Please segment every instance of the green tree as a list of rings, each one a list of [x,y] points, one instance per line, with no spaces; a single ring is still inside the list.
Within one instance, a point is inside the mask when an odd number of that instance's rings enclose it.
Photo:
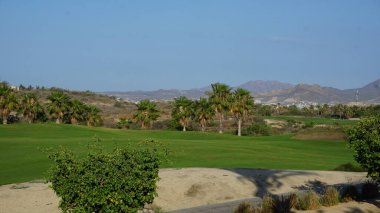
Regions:
[[[368,171],[368,176],[374,179],[375,181],[380,182],[380,116],[378,115],[376,116],[370,117],[363,119],[355,125],[355,126],[348,130],[348,139],[350,147],[354,150],[354,158],[362,167]]]
[[[237,121],[238,125],[238,136],[241,136],[241,127],[242,123],[247,117],[249,113],[253,110],[254,105],[254,101],[249,91],[241,88],[239,88],[234,91],[232,98],[230,110],[231,112],[234,116]]]
[[[100,114],[101,110],[96,107],[92,105],[86,105],[85,107],[84,114],[84,118],[86,122],[87,126],[97,126],[101,124],[102,122],[102,118]]]
[[[156,104],[148,100],[143,100],[136,104],[137,108],[137,112],[133,116],[136,121],[140,123],[141,123],[141,128],[145,129],[150,127],[152,122],[153,121],[157,120],[157,119],[160,115],[160,113],[158,109]]]
[[[131,124],[132,124],[132,121],[129,119],[125,117],[121,117],[117,123],[118,124],[116,124],[119,129],[126,128],[124,129],[129,129]]]
[[[7,124],[8,122],[8,118],[11,112],[18,109],[19,104],[18,100],[16,96],[13,92],[11,88],[5,83],[1,83],[0,86],[0,114],[2,118],[3,124]]]
[[[199,98],[201,99],[194,102],[194,110],[195,108],[194,116],[196,120],[200,123],[201,127],[201,131],[204,132],[208,123],[212,118],[215,114],[214,110],[212,108],[210,103],[207,99],[203,98]]]
[[[230,103],[231,89],[228,85],[220,83],[214,83],[216,84],[211,84],[212,88],[212,92],[208,93],[209,99],[216,114],[219,120],[219,133],[223,133],[223,124],[224,116],[225,112],[229,109]]]
[[[193,102],[187,98],[183,96],[179,97],[180,98],[175,99],[172,112],[172,118],[176,120],[183,128],[183,131],[186,131],[186,129],[193,115],[193,111],[192,106],[193,108]]]
[[[86,105],[80,101],[78,100],[73,100],[68,103],[68,114],[70,119],[70,123],[73,124],[78,124],[78,122],[85,120],[86,113]]]
[[[54,91],[48,96],[48,100],[50,101],[48,104],[48,110],[51,117],[56,119],[56,123],[59,124],[61,123],[64,116],[64,115],[68,113],[68,107],[70,99],[70,98],[62,92],[60,91]]]
[[[342,104],[338,104],[333,106],[333,110],[334,114],[338,114],[339,115],[339,119],[342,119],[343,117],[344,110],[344,106]]]
[[[38,96],[34,93],[25,93],[27,94],[23,94],[21,98],[21,112],[23,115],[27,120],[30,123],[34,122],[36,120],[38,113],[43,111],[43,109],[38,99]]]

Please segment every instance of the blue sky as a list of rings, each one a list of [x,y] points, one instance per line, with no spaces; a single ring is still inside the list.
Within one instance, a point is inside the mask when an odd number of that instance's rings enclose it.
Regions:
[[[219,0],[181,0],[161,1],[72,0],[57,1],[47,0],[0,0],[0,80],[5,80],[13,84],[53,86],[78,90],[109,91],[145,90],[177,88],[182,89],[202,87],[214,82],[222,82],[235,86],[250,80],[275,80],[292,83],[313,83],[340,88],[360,87],[380,77],[380,0],[291,0],[287,1]]]

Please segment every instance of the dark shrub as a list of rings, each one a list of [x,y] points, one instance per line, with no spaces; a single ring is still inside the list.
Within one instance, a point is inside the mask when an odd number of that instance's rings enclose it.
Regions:
[[[365,172],[367,171],[360,166],[355,164],[355,165],[351,163],[345,163],[347,164],[343,164],[339,166],[334,169],[336,171],[342,171],[359,172]]]
[[[242,202],[244,203],[240,203],[238,207],[234,210],[234,213],[255,213],[255,211],[251,204],[247,202]]]
[[[291,210],[294,206],[294,200],[293,195],[289,196],[286,196],[282,195],[282,196],[275,198],[273,202],[273,212],[276,213],[286,213],[291,212]]]
[[[361,192],[362,198],[366,199],[370,199],[375,198],[379,196],[379,187],[377,183],[373,181],[366,181],[362,186],[362,194]]]
[[[357,189],[354,185],[349,185],[345,187],[344,187],[342,191],[341,198],[343,202],[347,202],[355,200],[358,200],[359,198],[359,193]]]
[[[144,207],[145,204],[153,202],[156,192],[160,159],[162,153],[154,141],[150,140],[145,142],[145,144],[133,149],[116,149],[109,153],[102,152],[102,149],[96,148],[88,153],[87,157],[80,159],[76,158],[71,151],[63,149],[52,153],[49,157],[54,163],[49,174],[48,181],[52,182],[52,188],[61,199],[59,207],[64,211],[81,212],[136,212]]]

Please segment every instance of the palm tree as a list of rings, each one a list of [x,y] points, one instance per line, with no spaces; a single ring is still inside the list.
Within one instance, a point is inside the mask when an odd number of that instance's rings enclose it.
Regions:
[[[98,114],[101,112],[97,107],[90,105],[84,105],[84,114],[83,118],[86,120],[87,126],[96,126],[101,124],[102,123],[102,119],[100,115]]]
[[[17,109],[19,105],[17,98],[8,85],[4,83],[3,82],[0,86],[0,114],[2,118],[4,126],[6,123],[7,125],[8,118],[10,114],[12,111]]]
[[[230,109],[232,113],[236,119],[238,123],[238,136],[241,136],[241,127],[242,123],[249,113],[253,109],[254,103],[253,97],[249,94],[251,93],[245,89],[239,88],[234,91],[234,92],[232,96],[231,108]]]
[[[223,133],[223,126],[224,114],[226,110],[228,110],[230,104],[229,99],[230,101],[231,92],[231,88],[227,85],[220,83],[214,83],[216,84],[211,84],[212,88],[212,92],[208,93],[209,99],[212,105],[212,107],[217,115],[219,120],[219,133]]]
[[[22,95],[21,104],[21,111],[23,115],[28,121],[30,123],[34,122],[38,114],[38,113],[42,111],[42,107],[39,102],[37,95],[34,93],[27,93]]]
[[[209,120],[211,120],[215,113],[211,106],[210,102],[206,99],[204,98],[200,98],[200,100],[194,102],[195,116],[194,116],[196,120],[200,123],[202,132],[204,132],[206,128],[206,126]]]
[[[183,96],[180,97],[176,99],[175,98],[174,106],[172,112],[172,117],[179,122],[179,124],[183,127],[183,131],[186,131],[186,129],[191,118],[193,116],[192,101],[187,98]]]
[[[81,101],[77,100],[74,100],[69,102],[69,111],[70,123],[73,124],[78,124],[78,122],[83,120],[85,119],[86,107]]]
[[[137,122],[141,122],[141,128],[145,129],[149,127],[150,127],[152,121],[155,121],[160,115],[160,113],[158,109],[156,104],[148,100],[143,100],[136,104],[136,105],[138,109],[137,110],[133,117]]]
[[[52,92],[48,97],[48,99],[50,102],[48,105],[48,110],[51,116],[56,119],[56,123],[59,124],[61,123],[63,118],[66,113],[67,115],[68,108],[68,104],[70,100],[70,98],[62,92],[60,91],[54,91],[56,92]]]

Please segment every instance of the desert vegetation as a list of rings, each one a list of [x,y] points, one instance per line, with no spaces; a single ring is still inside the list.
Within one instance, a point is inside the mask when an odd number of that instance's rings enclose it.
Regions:
[[[235,209],[234,213],[269,213],[292,212],[295,210],[303,211],[320,209],[322,206],[327,207],[335,206],[341,203],[352,201],[359,201],[376,198],[379,194],[379,185],[373,182],[354,185],[348,185],[344,186],[339,189],[334,186],[327,186],[319,193],[311,189],[307,191],[301,191],[280,195],[265,195],[259,205],[253,205],[247,202],[240,203],[238,207]],[[368,188],[377,193],[368,194]],[[367,184],[370,184],[370,188]]]

